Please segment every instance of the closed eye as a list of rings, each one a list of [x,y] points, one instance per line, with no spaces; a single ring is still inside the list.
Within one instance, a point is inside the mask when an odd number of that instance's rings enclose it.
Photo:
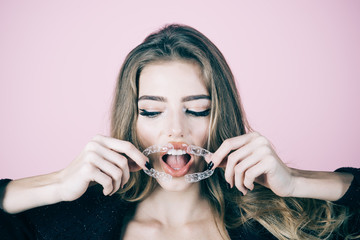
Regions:
[[[161,112],[157,111],[148,111],[144,109],[140,109],[140,110],[139,114],[146,117],[153,118],[159,115]]]
[[[188,108],[185,112],[186,114],[197,117],[204,117],[209,115],[210,114],[210,110],[212,109],[208,109],[203,111],[196,111],[188,110]]]

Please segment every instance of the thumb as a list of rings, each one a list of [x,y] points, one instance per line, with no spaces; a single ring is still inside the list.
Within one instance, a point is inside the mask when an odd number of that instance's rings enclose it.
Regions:
[[[142,169],[136,162],[128,158],[128,163],[129,171],[132,172],[136,172]]]
[[[224,168],[226,167],[228,159],[228,157],[227,155],[224,157],[219,156],[219,154],[216,154],[216,152],[205,158],[206,162],[207,160],[208,166],[213,165],[213,168],[218,168],[216,167]]]

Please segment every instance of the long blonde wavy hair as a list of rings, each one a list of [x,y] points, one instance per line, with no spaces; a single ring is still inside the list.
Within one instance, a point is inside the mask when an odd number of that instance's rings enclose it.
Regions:
[[[219,147],[224,140],[252,131],[246,119],[242,106],[233,75],[223,55],[218,49],[208,38],[198,31],[188,26],[175,24],[169,25],[150,35],[139,45],[128,54],[121,68],[114,96],[111,120],[111,133],[112,137],[132,142],[137,148],[142,149],[136,135],[138,88],[139,77],[143,68],[148,64],[157,61],[185,60],[197,63],[201,68],[205,83],[211,99],[211,111],[208,143],[207,149],[213,152]],[[201,182],[201,194],[207,198],[211,205],[218,228],[224,239],[229,239],[227,229],[235,229],[242,225],[250,225],[255,222],[259,223],[278,239],[324,239],[335,233],[341,237],[351,239],[351,237],[347,232],[347,220],[350,214],[347,208],[335,205],[330,202],[309,199],[289,198],[278,197],[266,188],[258,185],[244,197],[236,188],[228,189],[224,177],[224,169],[217,168],[213,176]],[[131,173],[130,179],[123,190],[119,192],[125,200],[135,202],[146,198],[158,184],[154,179],[149,177],[141,171]]]

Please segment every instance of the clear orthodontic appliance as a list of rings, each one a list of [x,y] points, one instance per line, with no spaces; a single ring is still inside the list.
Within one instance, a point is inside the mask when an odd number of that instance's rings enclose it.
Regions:
[[[196,173],[186,174],[185,177],[185,181],[191,183],[197,182],[207,178],[211,176],[214,172],[214,171],[215,170],[211,169],[204,170],[206,171]],[[168,145],[162,146],[154,145],[147,148],[143,151],[144,156],[149,156],[150,154],[162,152],[166,152],[166,153],[175,148],[174,147],[170,142]],[[186,152],[189,154],[203,157],[204,159],[209,158],[212,154],[212,153],[205,149],[197,146],[192,145],[188,145],[187,148]],[[172,180],[172,176],[171,175],[164,172],[160,172],[152,168],[149,170],[145,169],[144,172],[148,175],[157,179],[161,181],[168,182]]]

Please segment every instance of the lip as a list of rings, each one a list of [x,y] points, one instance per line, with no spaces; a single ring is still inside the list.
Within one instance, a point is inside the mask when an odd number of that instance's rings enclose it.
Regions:
[[[194,158],[193,155],[189,154],[188,151],[187,150],[188,144],[187,144],[183,142],[168,142],[174,146],[174,149],[179,150],[183,150],[188,154],[190,155],[191,158],[190,159],[185,166],[180,169],[176,170],[172,168],[167,164],[163,161],[162,157],[168,153],[165,152],[160,154],[160,162],[161,166],[165,172],[169,174],[174,177],[182,177],[188,173],[190,169],[190,167],[193,163],[194,162]]]

